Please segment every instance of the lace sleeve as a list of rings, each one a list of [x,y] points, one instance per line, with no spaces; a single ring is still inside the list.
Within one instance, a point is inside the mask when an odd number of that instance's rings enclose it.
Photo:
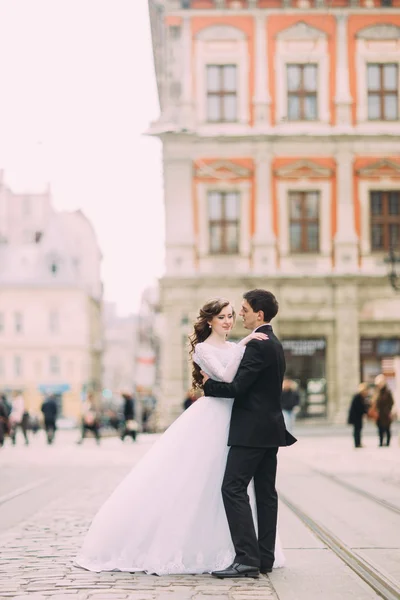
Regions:
[[[212,378],[222,382],[231,383],[235,376],[244,353],[245,347],[232,343],[231,346],[231,356],[229,362],[225,367],[218,358],[219,349],[215,350],[207,343],[199,343],[196,347],[193,359],[200,367],[205,372]]]

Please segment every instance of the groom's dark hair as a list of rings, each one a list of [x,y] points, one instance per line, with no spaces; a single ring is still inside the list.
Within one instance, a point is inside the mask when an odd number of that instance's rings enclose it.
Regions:
[[[278,312],[279,308],[278,302],[276,298],[271,292],[261,289],[255,289],[247,292],[242,296],[248,303],[251,307],[254,312],[263,311],[264,315],[264,321],[269,322],[275,317]]]

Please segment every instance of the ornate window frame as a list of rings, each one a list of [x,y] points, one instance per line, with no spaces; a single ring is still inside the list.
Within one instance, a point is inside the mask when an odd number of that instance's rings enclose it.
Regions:
[[[249,257],[251,248],[250,239],[250,212],[251,190],[251,181],[214,181],[197,182],[198,213],[199,221],[199,233],[198,246],[199,258],[210,258],[214,261],[221,257],[226,259],[227,255],[221,255],[210,253],[209,221],[208,216],[208,193],[212,191],[234,191],[239,193],[240,199],[239,251],[236,255],[228,255],[228,257]]]
[[[302,21],[277,34],[275,58],[276,104],[275,118],[277,125],[287,127],[291,130],[302,129],[306,126],[307,130],[320,128],[321,124],[329,124],[330,120],[329,83],[329,59],[328,42],[326,33]],[[318,118],[314,121],[287,121],[288,105],[287,74],[286,70],[287,64],[306,64],[308,63],[316,64],[318,68],[318,85],[317,90]]]
[[[299,268],[308,271],[326,272],[332,269],[332,253],[333,245],[331,233],[331,214],[332,184],[331,180],[320,180],[305,178],[289,180],[277,180],[277,195],[279,226],[279,233],[278,246],[281,263],[281,270],[288,272],[298,272]],[[289,195],[290,191],[318,191],[320,204],[319,209],[319,253],[292,253],[290,247],[290,238],[289,223],[290,219],[289,208]]]
[[[196,36],[195,43],[195,88],[196,116],[198,125],[211,131],[217,130],[222,132],[226,130],[230,133],[248,126],[250,121],[249,102],[249,63],[248,40],[246,35],[242,30],[232,26],[220,24],[210,26],[201,30]],[[211,123],[207,121],[207,76],[206,71],[207,65],[220,65],[231,64],[237,66],[237,121],[225,123]]]
[[[392,131],[394,125],[400,121],[386,121],[385,120],[371,121],[368,118],[368,99],[367,76],[367,65],[370,63],[377,63],[381,64],[392,63],[398,64],[398,114],[400,114],[400,27],[389,24],[382,24],[364,28],[358,32],[356,44],[356,71],[357,103],[356,122],[372,130],[382,130],[382,128]]]
[[[370,191],[383,191],[400,190],[400,172],[399,174],[399,179],[395,180],[387,177],[383,177],[378,179],[360,179],[358,185],[358,190],[360,207],[361,243],[361,252],[363,259],[370,257],[376,266],[377,259],[380,262],[385,255],[385,251],[379,252],[372,252],[371,248],[370,213]]]

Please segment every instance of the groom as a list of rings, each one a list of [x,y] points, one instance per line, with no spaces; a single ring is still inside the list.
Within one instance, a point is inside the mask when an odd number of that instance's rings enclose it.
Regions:
[[[251,340],[247,345],[245,353],[236,375],[232,383],[216,382],[203,373],[205,396],[234,398],[228,442],[230,448],[222,488],[223,501],[236,554],[233,564],[221,571],[216,571],[211,574],[219,578],[258,577],[260,572],[264,574],[271,572],[274,561],[278,500],[275,485],[278,447],[291,445],[297,441],[285,428],[281,405],[282,382],[285,370],[285,360],[282,345],[274,334],[270,322],[278,312],[278,302],[271,292],[260,289],[255,289],[244,294],[240,313],[245,329],[267,333],[269,340]],[[258,524],[258,540],[256,533],[247,491],[248,485],[254,477]]]

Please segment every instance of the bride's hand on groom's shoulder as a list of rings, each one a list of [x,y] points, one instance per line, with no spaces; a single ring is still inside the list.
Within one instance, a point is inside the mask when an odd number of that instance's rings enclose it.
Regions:
[[[269,339],[269,337],[267,334],[260,332],[253,332],[247,336],[240,341],[239,344],[243,346],[247,345],[251,340],[260,340],[260,341]]]
[[[203,386],[210,378],[205,372],[201,370],[200,372],[203,378]]]

